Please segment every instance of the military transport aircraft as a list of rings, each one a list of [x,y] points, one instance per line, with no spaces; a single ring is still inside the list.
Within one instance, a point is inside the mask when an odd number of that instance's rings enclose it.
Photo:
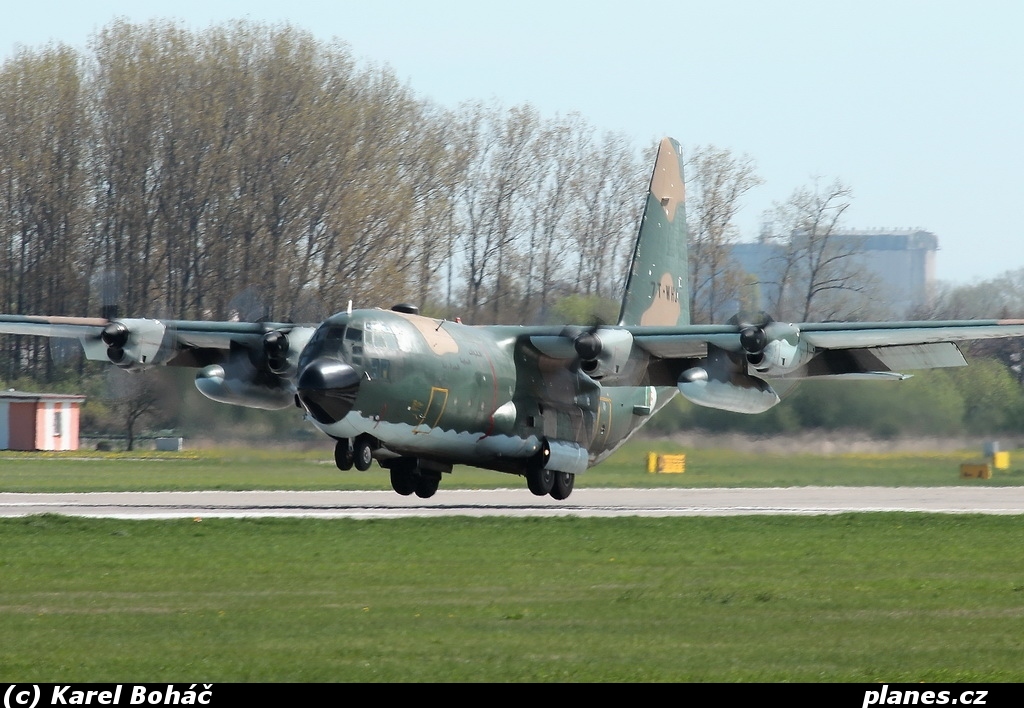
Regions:
[[[678,392],[696,404],[746,413],[764,412],[780,401],[779,391],[801,378],[883,379],[907,377],[899,371],[966,365],[956,341],[1024,335],[1024,320],[793,324],[773,321],[768,315],[738,316],[724,325],[690,325],[684,190],[679,143],[667,137],[660,145],[616,326],[472,326],[418,315],[414,307],[402,305],[389,310],[351,308],[316,324],[171,321],[126,318],[102,319],[0,315],[0,333],[78,338],[88,357],[134,371],[160,365],[195,367],[197,389],[215,401],[263,409],[299,406],[313,425],[336,441],[335,457],[338,468],[368,470],[374,459],[390,472],[391,484],[398,494],[431,497],[454,464],[466,464],[524,476],[531,492],[561,500],[570,496],[576,476],[606,458]]]

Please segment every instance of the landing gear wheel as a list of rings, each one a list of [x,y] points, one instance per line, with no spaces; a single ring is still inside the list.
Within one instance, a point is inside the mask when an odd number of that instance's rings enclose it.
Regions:
[[[337,441],[335,449],[335,460],[338,470],[347,471],[352,468],[354,460],[354,454],[348,439],[342,439]]]
[[[555,479],[555,474],[552,470],[543,468],[532,468],[527,471],[526,475],[528,487],[533,494],[539,496],[544,496],[551,493]]]
[[[571,493],[574,486],[574,474],[563,472],[555,472],[554,477],[554,483],[549,494],[556,500],[565,500]]]
[[[357,438],[354,443],[353,450],[354,464],[356,468],[361,471],[365,471],[369,469],[373,460],[372,453],[373,451],[369,441],[364,438]]]
[[[394,491],[403,496],[408,496],[417,491],[417,476],[415,468],[410,468],[403,466],[399,466],[391,468],[390,473],[391,484]]]
[[[420,470],[415,483],[415,493],[418,497],[426,499],[431,497],[437,492],[441,478],[440,473],[424,470]]]

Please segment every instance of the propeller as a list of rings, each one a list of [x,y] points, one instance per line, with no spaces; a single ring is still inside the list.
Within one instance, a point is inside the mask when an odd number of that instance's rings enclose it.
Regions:
[[[584,370],[587,369],[586,363],[597,359],[603,350],[602,342],[596,327],[579,335],[574,339],[573,344],[575,350],[578,356],[582,361]]]
[[[598,364],[597,360],[604,348],[599,331],[604,324],[599,318],[595,319],[587,329],[581,332],[576,332],[572,338],[574,349],[582,370],[589,374],[597,369]]]
[[[749,356],[758,355],[762,353],[768,342],[767,336],[763,328],[751,325],[743,328],[740,333],[740,343],[741,347]]]
[[[626,329],[607,327],[599,320],[588,327],[572,326],[564,327],[558,335],[539,335],[531,337],[531,342],[542,354],[556,359],[572,361],[571,368],[577,368],[583,374],[595,380],[617,375],[628,362],[633,342],[632,336]]]
[[[769,343],[769,339],[765,329],[774,321],[766,312],[739,312],[731,318],[728,323],[741,327],[739,335],[740,346],[746,356],[747,361],[755,367],[764,360],[764,352]]]
[[[250,285],[232,298],[227,305],[227,317],[229,321],[250,322],[262,322],[268,319],[268,310],[262,292],[258,286]]]
[[[90,290],[99,305],[100,316],[104,319],[115,320],[120,314],[119,306],[123,289],[124,279],[119,271],[112,269],[103,269],[94,273],[90,279]]]
[[[287,371],[289,364],[287,357],[289,350],[289,342],[286,332],[279,330],[273,330],[263,335],[262,344],[266,367],[272,373],[281,374]]]
[[[107,356],[110,361],[115,364],[121,364],[124,360],[125,354],[124,347],[127,343],[130,336],[130,330],[123,322],[113,321],[107,324],[103,329],[100,337],[103,343],[107,345]]]

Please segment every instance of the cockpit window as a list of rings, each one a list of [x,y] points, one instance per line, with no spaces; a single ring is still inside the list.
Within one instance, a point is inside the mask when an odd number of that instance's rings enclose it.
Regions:
[[[399,349],[398,341],[395,335],[392,331],[386,324],[379,322],[369,322],[364,333],[364,342],[366,346],[380,352],[393,352]]]
[[[329,326],[324,335],[324,341],[333,344],[340,344],[346,335],[346,326]]]
[[[306,345],[299,359],[299,365],[300,369],[309,363],[311,359],[326,352],[330,354],[340,352],[346,329],[345,325],[332,325],[324,323],[319,327]]]
[[[354,366],[362,366],[363,362],[363,331],[354,327],[349,326],[345,332],[344,336],[346,343],[346,349],[347,359],[350,364]]]

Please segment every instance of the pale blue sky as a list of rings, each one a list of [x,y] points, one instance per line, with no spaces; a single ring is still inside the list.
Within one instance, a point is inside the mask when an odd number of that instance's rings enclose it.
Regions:
[[[645,3],[608,0],[486,3],[457,0],[367,2],[142,0],[38,1],[5,10],[0,29],[0,55],[9,57],[17,45],[39,47],[52,39],[83,48],[93,33],[119,15],[134,21],[162,18],[180,19],[196,29],[234,18],[291,23],[324,39],[343,38],[359,58],[389,65],[418,93],[450,107],[469,99],[495,99],[507,105],[530,101],[546,116],[576,111],[597,127],[627,133],[640,144],[670,134],[686,145],[713,144],[753,156],[766,183],[751,194],[739,220],[745,239],[754,238],[765,210],[817,176],[842,179],[854,188],[855,200],[845,223],[851,228],[924,227],[939,236],[938,275],[943,280],[966,282],[1024,266],[1024,233],[1018,208],[1024,188],[1024,41],[1024,1],[982,0],[972,3],[943,0],[806,0]]]

